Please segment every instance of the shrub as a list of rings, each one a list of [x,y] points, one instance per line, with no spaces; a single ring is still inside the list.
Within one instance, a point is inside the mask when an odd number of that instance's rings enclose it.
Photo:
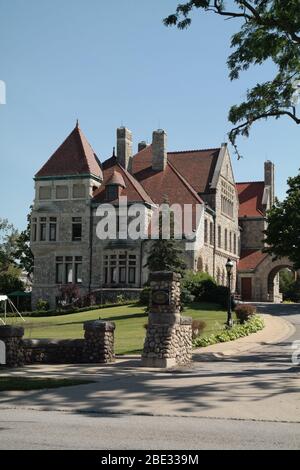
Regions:
[[[150,295],[151,289],[149,286],[145,286],[140,293],[139,299],[139,303],[142,305],[149,306],[150,299]]]
[[[216,287],[216,284],[214,280],[209,274],[202,272],[198,272],[194,273],[193,271],[187,271],[185,274],[183,279],[181,283],[182,289],[188,291],[190,295],[192,295],[196,301],[201,301],[206,300],[206,295],[207,297],[209,291]]]
[[[194,319],[192,322],[192,338],[194,339],[200,336],[206,327],[206,323],[202,320],[200,320]]]
[[[218,304],[224,308],[227,308],[228,304],[228,287],[222,286],[218,286],[214,285],[216,286],[212,286],[212,288],[206,292],[206,296],[205,300],[209,302],[213,302]]]
[[[44,311],[49,311],[49,303],[48,301],[43,299],[39,299],[36,304],[36,309],[39,311],[46,312]]]
[[[237,339],[241,337],[244,337],[261,330],[264,328],[264,324],[263,319],[259,316],[256,315],[251,317],[251,319],[242,325],[237,325],[230,329],[223,330],[221,332],[198,338],[193,340],[193,347],[204,347],[218,343],[223,342],[232,341]]]
[[[243,324],[251,318],[256,312],[256,310],[254,306],[247,304],[238,304],[235,309],[235,313],[237,318],[241,324]]]
[[[0,293],[3,294],[9,294],[14,291],[24,291],[24,285],[22,281],[13,273],[6,272],[2,272],[1,274],[0,272]]]

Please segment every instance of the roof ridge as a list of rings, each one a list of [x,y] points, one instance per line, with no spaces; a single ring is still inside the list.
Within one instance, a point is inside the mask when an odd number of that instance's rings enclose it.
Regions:
[[[133,185],[135,189],[142,198],[144,201],[145,199],[145,195],[147,196],[153,205],[155,205],[155,204],[151,197],[143,187],[140,182],[118,162],[116,162],[116,164],[122,171],[129,180],[132,185],[133,183]],[[143,195],[142,193],[143,191],[144,193]]]
[[[236,185],[241,184],[245,184],[260,183],[265,183],[265,182],[264,180],[261,180],[257,181],[248,181],[236,182]]]
[[[221,147],[213,147],[213,148],[195,149],[189,150],[171,151],[166,152],[172,154],[187,153],[192,153],[208,151],[216,150],[220,150]]]

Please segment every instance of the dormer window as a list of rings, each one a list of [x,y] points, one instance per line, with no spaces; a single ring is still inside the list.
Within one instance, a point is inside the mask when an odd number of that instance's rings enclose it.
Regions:
[[[110,201],[117,199],[119,194],[119,187],[116,185],[107,185],[106,188],[106,198],[109,202]]]
[[[122,189],[126,187],[124,180],[122,176],[118,171],[114,171],[112,175],[109,179],[106,184],[106,200],[109,201],[113,201],[119,198],[119,197],[121,193]]]

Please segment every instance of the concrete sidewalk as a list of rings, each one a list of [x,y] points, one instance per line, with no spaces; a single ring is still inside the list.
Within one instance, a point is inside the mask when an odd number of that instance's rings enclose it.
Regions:
[[[293,331],[285,320],[265,316],[266,327],[262,332],[235,342],[218,345],[218,349],[212,351],[212,347],[195,351],[193,364],[189,367],[177,368],[166,371],[141,368],[139,357],[124,357],[113,364],[97,366],[93,365],[77,365],[29,366],[9,373],[13,375],[90,378],[95,383],[80,386],[28,392],[2,392],[0,398],[0,409],[31,409],[107,415],[112,414],[204,417],[226,419],[244,419],[270,421],[300,422],[299,393],[300,388],[299,367],[291,365],[290,344],[281,342]],[[243,348],[255,348],[255,352],[249,353],[241,352]],[[228,356],[228,351],[234,352],[234,356]],[[8,375],[3,370],[1,375]]]

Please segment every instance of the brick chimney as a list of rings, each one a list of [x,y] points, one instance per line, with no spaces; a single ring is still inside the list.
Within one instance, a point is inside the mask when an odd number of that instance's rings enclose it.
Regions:
[[[162,171],[165,169],[167,162],[167,133],[163,130],[160,129],[153,132],[152,147],[152,166],[153,170],[158,171]]]
[[[130,130],[124,127],[117,128],[117,159],[120,165],[127,170],[131,172],[132,156],[132,134]]]
[[[275,200],[275,168],[274,163],[269,160],[265,162],[264,167],[264,176],[265,186],[269,186],[270,190],[270,203],[271,207],[274,204]]]

